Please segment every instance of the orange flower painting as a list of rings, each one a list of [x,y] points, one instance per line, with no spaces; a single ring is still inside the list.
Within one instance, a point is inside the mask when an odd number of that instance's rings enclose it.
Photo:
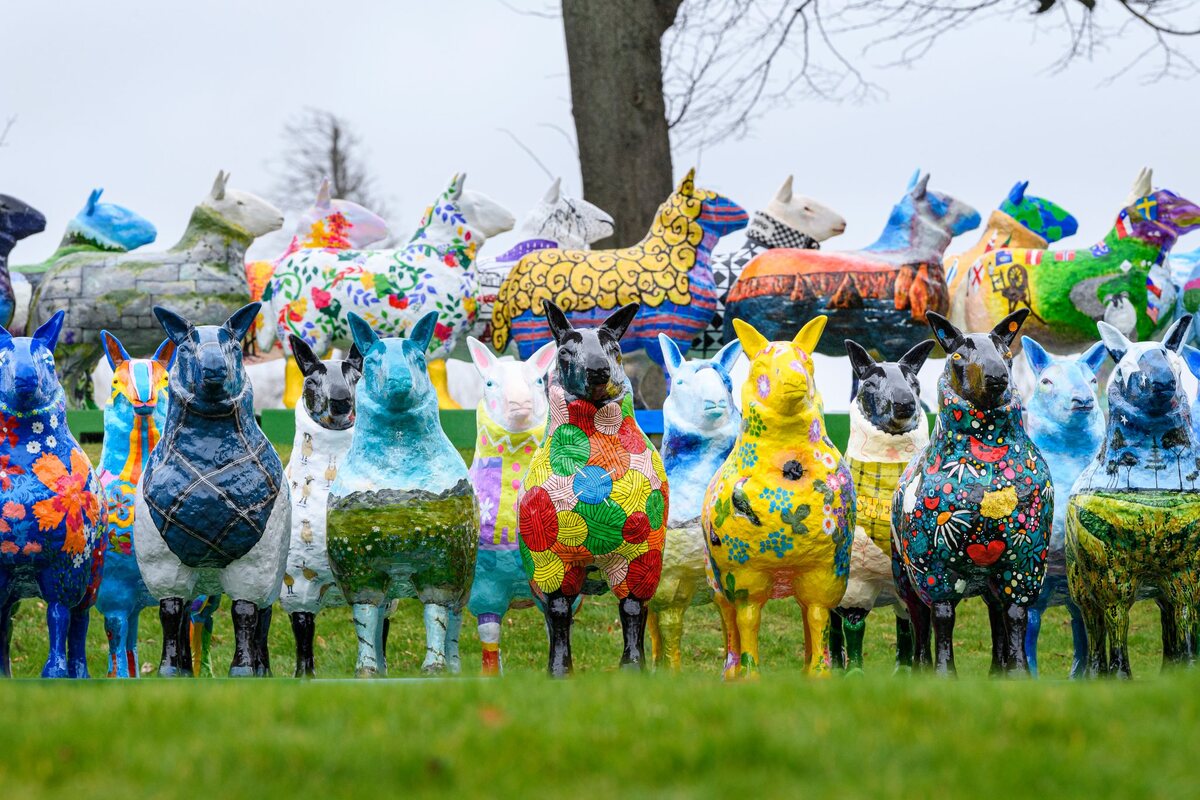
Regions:
[[[55,496],[35,503],[32,508],[41,531],[53,530],[65,521],[66,535],[63,551],[72,555],[83,554],[86,550],[85,519],[93,525],[98,523],[100,511],[99,500],[95,494],[87,489],[90,466],[83,452],[75,449],[71,454],[69,471],[61,458],[52,454],[44,454],[33,464],[32,471],[45,486],[55,492]]]

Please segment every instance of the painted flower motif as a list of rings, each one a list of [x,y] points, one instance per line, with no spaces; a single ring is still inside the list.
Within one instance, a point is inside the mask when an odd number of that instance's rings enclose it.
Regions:
[[[308,298],[300,298],[288,304],[287,309],[287,314],[289,321],[298,322],[302,320],[307,310]]]
[[[24,505],[11,501],[6,501],[0,509],[0,514],[7,518],[18,520],[23,519],[26,515],[26,509]]]
[[[771,386],[770,384],[770,380],[767,375],[763,374],[758,377],[756,383],[756,389],[759,399],[766,400],[770,393]]]
[[[20,475],[25,474],[25,469],[16,464],[10,464],[10,455],[0,455],[0,490],[9,490],[12,486],[11,478]]]
[[[57,429],[59,422],[57,415],[52,414],[49,419],[49,423],[52,429]]]
[[[48,448],[52,449],[57,446],[57,441],[55,436],[51,435],[46,438],[45,443]]]
[[[329,306],[332,298],[331,293],[314,286],[311,291],[311,294],[314,306],[318,309],[323,309]]]
[[[828,516],[823,519],[822,528],[825,534],[832,536],[836,529],[837,524],[835,518]]]
[[[453,333],[453,329],[451,327],[439,322],[435,326],[434,335],[439,341],[444,342],[450,339]]]
[[[809,428],[808,435],[809,442],[814,444],[820,441],[821,437],[820,422],[815,418],[811,423]]]
[[[364,271],[360,276],[360,282],[364,288],[374,290],[375,288],[376,274]]]
[[[95,494],[88,490],[89,465],[82,451],[75,450],[71,452],[69,470],[60,457],[50,454],[44,454],[33,464],[32,471],[45,486],[55,492],[54,496],[35,503],[33,509],[39,525],[39,530],[46,531],[52,530],[65,522],[66,534],[63,551],[80,557],[87,549],[87,539],[85,531],[85,519],[93,525],[98,522],[100,511],[99,501]]]
[[[768,539],[759,542],[759,551],[764,554],[768,552],[773,552],[777,558],[783,558],[786,552],[794,548],[793,538],[785,533],[783,528],[769,534]]]
[[[41,452],[41,443],[37,441],[32,441],[26,444],[26,451],[31,454],[35,455]]]
[[[443,255],[442,260],[445,265],[449,267],[460,267],[456,254],[452,251]]]
[[[724,545],[728,548],[729,556],[731,560],[739,564],[743,564],[750,559],[748,543],[739,538],[731,536],[727,536],[723,538]]]
[[[44,425],[41,421],[36,421],[31,424],[32,433],[39,434],[43,433],[44,429]]]
[[[30,555],[38,553],[42,551],[42,545],[34,540],[26,543],[22,551],[26,555]]]
[[[6,417],[0,414],[0,443],[7,440],[9,447],[15,447],[18,443],[18,433],[17,435],[18,420],[14,417]]]
[[[7,555],[14,555],[18,553],[19,549],[16,543],[11,541],[5,541],[0,544],[0,553]]]
[[[398,296],[393,294],[388,296],[388,304],[395,308],[402,310],[408,307],[409,301],[407,297],[403,296]]]
[[[482,497],[479,498],[480,518],[482,524],[486,524],[492,521],[494,509],[492,498]]]

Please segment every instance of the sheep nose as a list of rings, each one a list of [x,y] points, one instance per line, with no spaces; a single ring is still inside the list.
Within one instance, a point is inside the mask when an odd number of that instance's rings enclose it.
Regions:
[[[340,416],[348,415],[352,409],[352,401],[348,398],[338,398],[330,400],[330,407],[333,412]]]
[[[905,419],[912,417],[916,411],[916,405],[913,400],[897,402],[893,404],[893,415],[898,418]]]
[[[608,383],[611,376],[611,371],[608,366],[597,368],[587,367],[587,377],[589,385],[595,386]]]
[[[1071,402],[1072,410],[1081,411],[1091,410],[1095,404],[1094,398],[1090,396],[1081,396],[1073,397]]]

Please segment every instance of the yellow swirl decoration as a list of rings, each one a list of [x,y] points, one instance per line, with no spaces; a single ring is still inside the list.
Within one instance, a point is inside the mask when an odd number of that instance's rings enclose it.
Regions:
[[[500,288],[492,316],[493,346],[502,350],[509,342],[512,321],[527,311],[544,317],[546,300],[552,301],[565,310],[586,311],[595,308],[614,310],[621,305],[636,301],[653,308],[667,301],[683,305],[691,302],[689,272],[697,263],[697,248],[705,236],[699,218],[704,200],[715,197],[714,193],[695,188],[690,172],[677,189],[659,208],[649,232],[639,244],[623,249],[591,251],[548,249],[527,253],[512,270]]]

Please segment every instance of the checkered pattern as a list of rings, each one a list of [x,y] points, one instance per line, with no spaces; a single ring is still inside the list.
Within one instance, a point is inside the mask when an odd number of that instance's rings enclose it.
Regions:
[[[176,393],[171,402],[183,410],[173,409],[167,435],[161,440],[145,474],[143,495],[156,527],[173,553],[187,566],[222,568],[248,553],[261,539],[283,482],[283,466],[251,416],[245,419],[240,411],[225,418],[207,417],[190,410]]]
[[[819,242],[806,234],[760,211],[754,213],[747,231],[746,240],[742,248],[730,254],[714,256],[711,264],[717,295],[717,305],[712,321],[693,341],[690,354],[700,358],[712,358],[724,344],[723,331],[726,297],[747,264],[762,251],[778,248],[819,249]]]
[[[906,466],[906,462],[867,462],[847,458],[856,492],[856,522],[880,548],[890,553],[892,500],[901,475]]]

